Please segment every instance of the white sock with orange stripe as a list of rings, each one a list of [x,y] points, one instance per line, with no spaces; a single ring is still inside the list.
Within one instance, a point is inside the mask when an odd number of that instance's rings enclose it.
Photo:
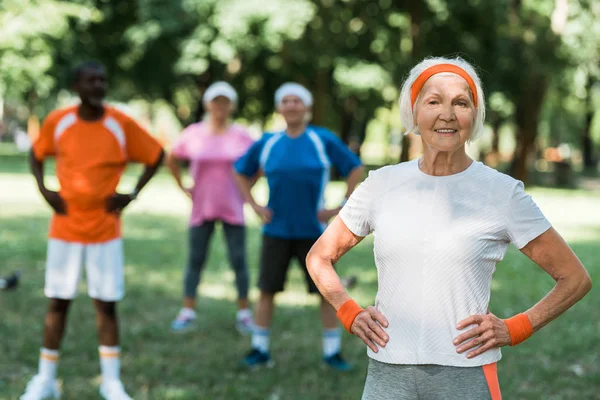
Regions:
[[[39,365],[39,369],[38,374],[45,379],[52,380],[56,379],[58,362],[59,360],[59,354],[58,350],[52,350],[44,348],[41,348],[40,354]]]
[[[106,382],[110,380],[120,380],[120,348],[117,346],[112,347],[110,346],[99,346],[100,362],[102,377],[103,381]]]

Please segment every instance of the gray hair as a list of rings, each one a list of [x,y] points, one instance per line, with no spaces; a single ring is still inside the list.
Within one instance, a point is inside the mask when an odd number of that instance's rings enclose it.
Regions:
[[[464,70],[474,81],[476,89],[477,104],[473,127],[469,141],[473,141],[480,137],[483,132],[486,106],[481,81],[474,67],[462,58],[458,57],[452,59],[441,57],[425,58],[411,70],[408,77],[403,83],[399,101],[401,122],[407,133],[414,133],[419,134],[419,130],[414,121],[414,113],[415,109],[411,103],[411,89],[416,80],[426,69],[439,64],[452,64],[457,66]]]

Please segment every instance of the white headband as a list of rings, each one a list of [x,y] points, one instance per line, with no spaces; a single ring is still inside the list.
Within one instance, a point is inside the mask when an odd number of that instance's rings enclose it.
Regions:
[[[235,90],[231,85],[226,82],[222,81],[218,81],[210,85],[206,90],[203,96],[203,103],[207,103],[215,99],[216,97],[223,96],[229,99],[233,104],[237,103],[237,94]]]
[[[297,96],[301,99],[305,106],[310,107],[313,103],[313,98],[311,93],[303,86],[297,83],[285,83],[276,90],[275,95],[275,105],[279,106],[283,100],[284,97],[291,95]]]

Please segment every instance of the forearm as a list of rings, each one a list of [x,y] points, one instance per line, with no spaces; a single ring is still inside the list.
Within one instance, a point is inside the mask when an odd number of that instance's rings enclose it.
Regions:
[[[256,181],[256,178],[250,178],[244,175],[238,173],[234,171],[235,180],[239,190],[245,202],[246,202],[253,207],[257,205],[255,201],[251,192],[252,187]]]
[[[312,278],[323,297],[332,305],[335,310],[338,310],[350,297],[343,286],[339,277],[334,268],[332,260],[327,259],[316,254],[309,253],[307,260],[307,268]]]
[[[589,276],[584,269],[580,274],[563,278],[558,280],[554,288],[541,300],[534,306],[525,313],[528,317],[535,331],[540,329],[559,316],[585,296],[591,288],[591,281]]]
[[[38,161],[34,154],[32,150],[29,156],[30,168],[33,175],[36,181],[39,190],[42,192],[46,189],[44,182],[44,165],[43,161]]]
[[[173,154],[172,153],[167,155],[166,160],[166,164],[170,172],[177,184],[180,188],[183,188],[183,185],[181,171],[177,158],[173,156]]]
[[[146,166],[143,173],[140,177],[135,187],[135,192],[136,194],[140,192],[155,174],[163,161],[164,157],[164,151],[161,151],[160,155],[158,159],[154,164],[150,166]]]

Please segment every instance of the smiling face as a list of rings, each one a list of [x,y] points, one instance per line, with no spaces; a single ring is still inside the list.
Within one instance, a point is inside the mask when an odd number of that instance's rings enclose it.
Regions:
[[[462,77],[449,73],[443,73],[432,76],[424,85],[415,103],[415,122],[426,145],[438,151],[447,152],[453,152],[464,146],[466,142],[471,136],[476,111],[468,84]]]

